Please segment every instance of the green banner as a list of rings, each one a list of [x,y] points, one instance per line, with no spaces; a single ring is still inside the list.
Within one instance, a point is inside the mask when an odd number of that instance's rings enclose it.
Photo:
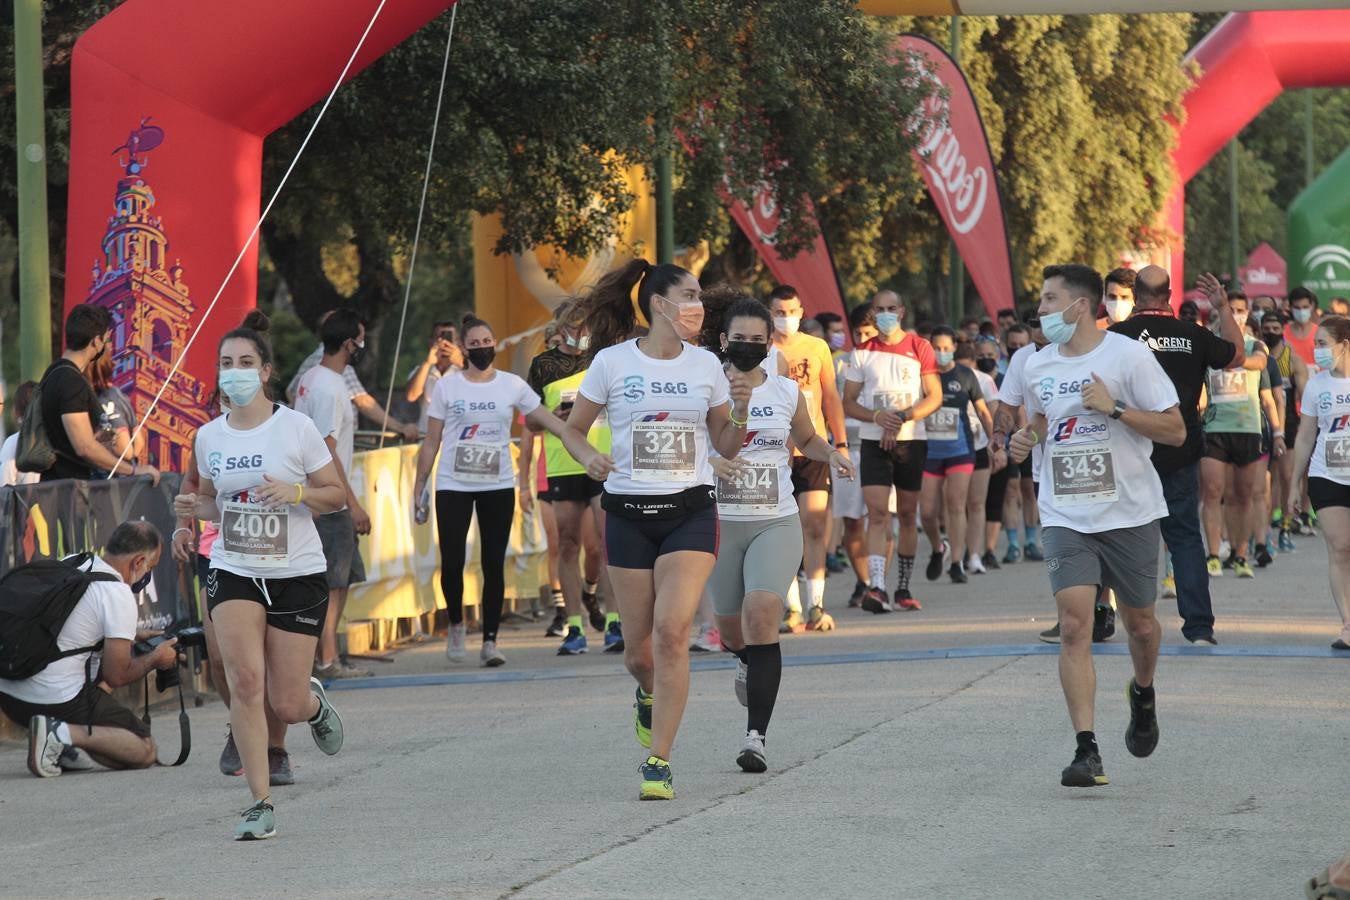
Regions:
[[[1350,147],[1294,200],[1289,212],[1288,241],[1289,287],[1304,286],[1316,293],[1322,306],[1332,297],[1350,297]]]

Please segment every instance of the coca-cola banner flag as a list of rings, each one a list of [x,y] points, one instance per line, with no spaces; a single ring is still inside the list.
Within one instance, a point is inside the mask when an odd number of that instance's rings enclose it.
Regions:
[[[750,241],[778,283],[791,285],[797,289],[807,317],[826,311],[848,317],[831,258],[823,236],[818,234],[811,247],[789,258],[780,254],[774,242],[779,223],[779,213],[770,189],[766,186],[757,192],[750,207],[727,194],[726,199],[732,217]],[[813,206],[809,215],[815,217]]]
[[[914,72],[917,79],[935,79],[944,90],[932,93],[922,106],[921,115],[911,125],[918,139],[914,153],[933,200],[955,242],[991,319],[1002,308],[1014,307],[1014,284],[1006,225],[996,173],[982,121],[965,77],[950,56],[939,46],[921,35],[905,34],[898,39],[896,49],[921,56],[929,63],[927,69]]]

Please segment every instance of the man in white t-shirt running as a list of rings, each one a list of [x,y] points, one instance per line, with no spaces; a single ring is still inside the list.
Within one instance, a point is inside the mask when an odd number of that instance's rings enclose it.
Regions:
[[[1160,480],[1151,462],[1153,442],[1179,447],[1187,438],[1175,388],[1147,346],[1095,327],[1094,309],[1102,293],[1102,277],[1088,266],[1071,264],[1046,267],[1039,311],[1042,330],[1052,344],[1026,361],[1024,374],[1030,423],[1011,437],[1012,458],[1019,463],[1044,441],[1044,456],[1038,505],[1042,517],[1046,564],[1059,611],[1061,635],[1059,673],[1078,744],[1073,761],[1062,773],[1061,785],[1085,787],[1108,784],[1094,732],[1095,672],[1091,652],[1095,600],[1101,587],[1114,589],[1129,640],[1134,676],[1127,689],[1131,715],[1125,738],[1128,751],[1140,758],[1151,755],[1159,739],[1153,684],[1161,632],[1155,613],[1161,521],[1168,513]]]

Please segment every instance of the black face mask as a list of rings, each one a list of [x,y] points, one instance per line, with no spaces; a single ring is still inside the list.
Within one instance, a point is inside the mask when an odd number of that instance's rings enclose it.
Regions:
[[[1282,335],[1280,334],[1273,335],[1263,334],[1262,338],[1264,342],[1269,349],[1274,349],[1282,340]]]
[[[365,354],[365,348],[354,343],[350,352],[349,364],[353,367],[358,366]]]
[[[495,358],[495,346],[491,347],[478,347],[467,350],[466,355],[469,362],[476,368],[480,370],[485,370],[491,366]]]
[[[752,371],[764,361],[768,354],[768,345],[764,343],[741,341],[729,341],[724,356],[735,368],[742,372]]]
[[[149,570],[143,576],[130,586],[132,593],[137,595],[141,593],[148,587],[152,580],[153,576],[153,570]]]
[[[997,368],[997,360],[992,358],[984,357],[976,359],[976,366],[978,370],[987,374],[993,373]]]

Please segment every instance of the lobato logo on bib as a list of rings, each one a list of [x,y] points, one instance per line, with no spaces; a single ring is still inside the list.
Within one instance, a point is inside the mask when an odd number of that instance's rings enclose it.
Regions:
[[[642,400],[645,396],[644,378],[640,375],[631,375],[625,377],[623,383],[623,395],[627,402],[634,404]]]
[[[1329,428],[1329,433],[1334,434],[1345,430],[1350,427],[1350,415],[1341,415],[1333,419]]]
[[[1061,421],[1056,428],[1054,439],[1055,443],[1066,443],[1083,440],[1098,440],[1104,438],[1108,433],[1108,427],[1105,421],[1087,417],[1071,416]]]
[[[459,441],[468,441],[474,438],[477,434],[480,428],[480,424],[472,424],[474,425],[465,426],[461,431],[459,437]]]

